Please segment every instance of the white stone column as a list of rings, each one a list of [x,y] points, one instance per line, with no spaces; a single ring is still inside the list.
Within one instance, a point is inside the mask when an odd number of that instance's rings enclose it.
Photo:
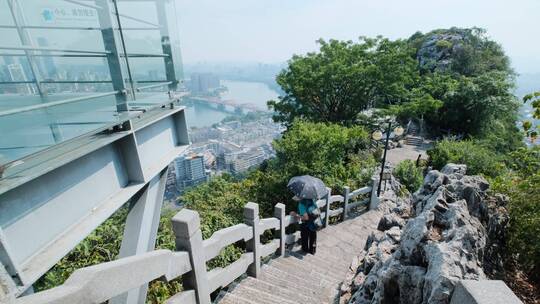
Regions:
[[[285,255],[285,239],[286,241],[285,222],[286,218],[285,211],[285,206],[283,203],[279,203],[275,205],[274,210],[274,217],[278,218],[280,222],[279,238],[280,244],[279,250],[278,253],[280,257],[286,256]]]
[[[258,204],[252,202],[248,202],[244,208],[244,220],[246,224],[252,227],[253,235],[252,239],[246,243],[246,247],[247,251],[253,253],[253,263],[248,267],[247,272],[250,276],[257,278],[260,272],[261,261],[260,256],[260,227],[259,208]]]
[[[172,222],[173,228],[176,238],[176,250],[181,251],[186,251],[189,253],[192,269],[193,270],[182,276],[184,290],[195,290],[198,304],[210,304],[211,302],[208,278],[203,244],[202,233],[200,229],[200,218],[197,212],[188,209],[184,209],[173,217]]]

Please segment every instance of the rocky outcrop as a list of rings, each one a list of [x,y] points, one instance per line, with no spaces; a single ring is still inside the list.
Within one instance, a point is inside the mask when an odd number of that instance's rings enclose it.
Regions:
[[[432,33],[425,37],[417,52],[417,58],[420,68],[424,70],[444,72],[450,70],[457,53],[458,54],[469,42],[467,41],[470,34],[468,29],[459,29],[455,28],[450,30]]]
[[[497,255],[486,244],[499,245],[498,238],[508,220],[504,206],[506,200],[502,197],[494,199],[489,197],[486,192],[489,186],[485,179],[479,176],[466,176],[466,166],[449,164],[440,171],[433,170],[426,175],[423,185],[412,197],[400,197],[395,193],[401,193],[398,185],[387,190],[381,201],[381,206],[385,211],[378,225],[378,231],[371,234],[366,243],[365,251],[352,263],[358,265],[354,271],[348,275],[342,288],[341,303],[449,303],[456,283],[461,279],[477,280],[487,278],[483,268],[497,268]]]

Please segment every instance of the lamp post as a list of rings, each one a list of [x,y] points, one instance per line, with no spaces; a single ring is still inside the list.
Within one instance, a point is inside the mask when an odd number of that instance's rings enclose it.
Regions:
[[[385,148],[384,149],[383,158],[381,164],[381,168],[378,186],[377,192],[377,196],[380,196],[381,187],[383,178],[384,169],[386,161],[386,157],[388,148],[388,144],[390,136],[390,134],[392,130],[392,122],[388,120],[388,126],[386,132]],[[375,141],[381,140],[383,135],[381,131],[377,131],[373,132],[372,137]],[[393,131],[395,136],[399,136],[403,134],[404,130],[401,127],[397,126]]]

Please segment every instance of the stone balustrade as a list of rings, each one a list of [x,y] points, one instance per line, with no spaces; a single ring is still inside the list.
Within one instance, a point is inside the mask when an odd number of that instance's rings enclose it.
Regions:
[[[298,222],[296,218],[286,214],[285,205],[278,202],[274,208],[274,217],[260,219],[258,204],[248,202],[244,208],[244,223],[225,228],[215,232],[210,238],[203,240],[198,212],[187,209],[183,209],[173,217],[172,224],[176,239],[176,251],[158,250],[76,270],[62,286],[12,300],[15,304],[52,303],[100,303],[159,278],[163,278],[168,281],[182,276],[184,290],[167,300],[168,304],[178,303],[187,304],[211,304],[210,294],[220,288],[228,285],[241,276],[245,274],[256,278],[260,274],[261,259],[274,254],[278,257],[284,256],[286,246],[299,240],[300,236],[298,231],[286,235],[286,228]],[[329,224],[330,218],[342,215],[341,219],[346,219],[348,211],[361,205],[369,205],[370,198],[350,203],[354,199],[373,191],[370,186],[351,191],[346,187],[343,195],[332,195],[330,188],[326,197],[316,202],[325,221],[325,228]],[[246,242],[246,251],[239,259],[226,267],[208,270],[206,263],[217,256],[222,249],[240,241]],[[277,237],[265,244],[261,244],[261,235],[269,230],[274,230]],[[332,209],[330,208],[340,202],[340,207]]]

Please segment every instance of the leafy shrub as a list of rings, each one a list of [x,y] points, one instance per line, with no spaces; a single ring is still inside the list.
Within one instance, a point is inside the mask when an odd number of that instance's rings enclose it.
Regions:
[[[515,253],[523,270],[527,271],[536,281],[540,280],[540,172],[536,174],[517,182],[508,193],[510,197],[509,212],[511,219],[509,233],[509,249]]]
[[[467,174],[472,175],[481,174],[490,177],[495,177],[500,174],[504,169],[504,165],[501,163],[502,157],[472,140],[458,141],[446,139],[439,142],[431,149],[426,153],[429,155],[430,161],[434,169],[440,169],[448,163],[467,164]]]
[[[410,193],[414,192],[422,185],[423,179],[422,169],[416,166],[412,160],[404,160],[398,164],[394,170],[394,174],[399,180],[407,189]]]
[[[119,251],[128,210],[127,206],[123,206],[107,220],[73,249],[70,253],[63,258],[50,270],[34,284],[34,288],[39,291],[51,288],[63,284],[66,279],[77,269],[93,265],[114,260],[117,256]]]

